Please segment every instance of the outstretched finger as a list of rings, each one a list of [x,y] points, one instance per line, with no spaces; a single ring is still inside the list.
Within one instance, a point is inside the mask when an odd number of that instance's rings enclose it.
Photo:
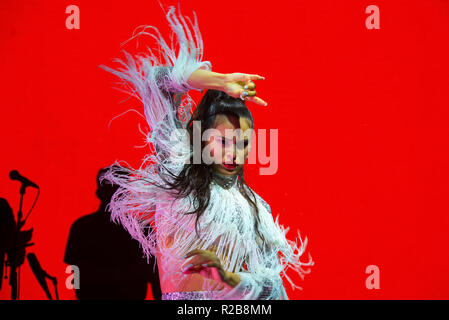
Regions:
[[[186,274],[191,274],[200,272],[202,268],[201,266],[190,266],[188,267],[187,267],[181,270],[181,273]]]
[[[189,261],[191,262],[185,265],[181,268],[181,272],[185,272],[188,270],[195,269],[201,269],[201,267],[205,264],[212,263],[216,263],[218,262],[207,258],[203,258],[201,257],[195,261]]]
[[[248,75],[250,80],[264,80],[265,78],[263,76],[252,74],[250,74]]]
[[[267,106],[267,103],[263,100],[260,98],[256,96],[247,96],[246,100],[251,101],[259,105],[263,106]]]
[[[205,263],[201,264],[201,267],[205,268],[206,267],[212,267],[219,268],[222,266],[218,263],[216,262],[212,262],[210,263]]]
[[[203,253],[204,251],[205,250],[195,249],[191,251],[184,255],[183,258],[186,259],[194,255]]]

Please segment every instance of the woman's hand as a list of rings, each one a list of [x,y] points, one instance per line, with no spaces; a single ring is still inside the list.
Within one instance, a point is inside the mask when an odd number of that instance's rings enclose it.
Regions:
[[[206,278],[215,280],[220,282],[224,282],[226,273],[222,266],[220,261],[215,252],[208,250],[204,250],[196,249],[187,253],[184,257],[186,259],[192,257],[188,264],[183,268],[182,273],[187,274],[198,273]]]
[[[255,86],[256,86],[253,80],[264,80],[264,77],[257,75],[251,74],[237,73],[225,74],[225,82],[224,87],[222,90],[232,97],[237,98],[244,98],[257,104],[265,106],[268,104],[265,101],[256,96]]]
[[[197,273],[204,277],[208,279],[212,279],[219,282],[223,283],[229,286],[234,287],[240,282],[240,278],[236,275],[223,269],[222,265],[219,259],[214,251],[206,250],[195,249],[187,253],[184,257],[186,259],[191,258],[188,264],[183,268],[182,273],[185,274],[190,274]]]
[[[235,73],[225,74],[213,72],[199,68],[192,73],[187,81],[190,86],[199,90],[208,89],[220,90],[235,98],[242,98],[253,102],[260,105],[266,106],[267,104],[265,101],[256,96],[255,86],[256,86],[253,80],[264,80],[264,77],[253,74]]]

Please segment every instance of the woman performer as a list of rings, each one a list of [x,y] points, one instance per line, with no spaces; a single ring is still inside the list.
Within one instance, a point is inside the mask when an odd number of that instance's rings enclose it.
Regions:
[[[254,81],[265,79],[259,75],[239,73],[224,74],[212,72],[210,61],[202,61],[203,45],[196,18],[192,21],[174,13],[174,8],[170,7],[167,18],[179,45],[178,55],[164,40],[155,27],[145,27],[139,34],[149,34],[158,41],[163,57],[163,62],[150,49],[148,55],[133,57],[125,52],[126,61],[118,60],[122,67],[117,70],[102,67],[123,79],[143,104],[146,121],[152,131],[145,136],[152,151],[145,158],[139,170],[123,165],[116,161],[102,178],[119,186],[109,205],[113,221],[121,223],[140,244],[146,256],[156,256],[164,299],[288,299],[281,275],[289,281],[293,288],[299,288],[285,273],[290,266],[303,278],[311,270],[302,268],[314,264],[310,256],[307,263],[299,261],[307,244],[307,238],[303,241],[298,232],[299,244],[286,238],[287,230],[272,218],[270,206],[245,183],[243,172],[243,165],[249,153],[254,122],[245,100],[267,106],[266,102],[256,96]],[[192,115],[192,100],[188,94],[188,90],[207,90]]]

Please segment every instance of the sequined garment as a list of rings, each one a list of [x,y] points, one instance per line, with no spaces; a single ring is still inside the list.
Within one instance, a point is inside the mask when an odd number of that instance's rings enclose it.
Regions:
[[[226,189],[228,189],[235,185],[238,177],[237,174],[230,176],[226,176],[221,174],[217,172],[213,172],[213,178],[214,182],[218,184],[222,187]]]
[[[216,300],[216,298],[220,297],[220,292],[214,291],[184,291],[182,292],[171,292],[162,294],[162,300]],[[265,300],[270,295],[271,289],[270,287],[264,287],[262,292],[256,300]]]
[[[255,210],[243,195],[235,180],[215,175],[210,185],[210,202],[198,221],[199,235],[195,229],[196,215],[183,214],[191,210],[196,201],[191,195],[184,198],[174,199],[168,191],[155,185],[165,185],[164,177],[169,179],[170,175],[178,175],[190,159],[192,152],[186,126],[192,111],[192,101],[186,92],[195,88],[189,86],[187,80],[197,68],[211,70],[210,61],[202,61],[203,44],[196,19],[190,26],[182,16],[176,16],[172,6],[166,15],[179,46],[170,47],[156,31],[154,35],[160,46],[160,50],[135,57],[127,54],[119,69],[104,68],[124,80],[142,103],[146,120],[151,131],[144,134],[151,151],[137,170],[123,165],[117,161],[101,179],[119,186],[109,205],[112,219],[116,222],[121,223],[140,244],[147,257],[158,254],[158,263],[164,274],[162,281],[169,279],[180,284],[188,278],[180,272],[184,255],[193,249],[207,249],[214,247],[224,269],[240,276],[240,283],[234,288],[217,290],[217,285],[206,281],[200,293],[181,292],[165,294],[165,298],[255,299],[287,299],[282,277],[294,287],[298,287],[285,272],[288,267],[297,272],[302,279],[310,270],[305,268],[313,265],[310,255],[307,263],[300,260],[307,246],[307,238],[303,241],[299,233],[294,241],[286,238],[287,230],[272,215],[270,205],[249,187],[245,186],[247,192],[252,193],[258,209],[259,231],[266,238],[264,243],[257,234],[255,228]],[[147,27],[147,32],[156,29]],[[176,54],[174,47],[180,48]]]
[[[174,292],[166,293],[162,294],[162,300],[215,300],[214,298],[218,294],[214,291],[185,291],[183,292]]]

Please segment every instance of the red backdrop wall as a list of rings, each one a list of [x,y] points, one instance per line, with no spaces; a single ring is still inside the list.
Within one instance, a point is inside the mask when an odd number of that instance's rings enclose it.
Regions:
[[[448,106],[449,2],[441,0],[403,1],[231,1],[181,1],[182,12],[190,17],[196,11],[205,46],[204,59],[212,61],[213,71],[259,73],[267,78],[258,84],[258,94],[269,103],[267,108],[249,104],[258,128],[279,129],[279,167],[276,175],[260,176],[257,165],[248,165],[247,181],[270,204],[274,215],[280,215],[280,222],[291,227],[290,237],[297,228],[309,239],[308,249],[315,262],[312,272],[299,282],[303,291],[286,289],[291,299],[449,299]],[[0,197],[6,198],[16,213],[19,201],[19,183],[9,180],[9,171],[15,169],[40,185],[41,196],[25,227],[34,228],[33,245],[27,251],[36,253],[46,272],[58,277],[61,299],[74,299],[73,291],[65,288],[66,268],[63,258],[70,226],[78,218],[97,210],[100,201],[95,197],[97,171],[118,159],[137,167],[148,149],[134,147],[144,144],[137,125],[146,123],[135,113],[129,113],[108,124],[113,117],[131,108],[140,109],[138,100],[124,100],[127,96],[114,89],[116,79],[99,68],[101,64],[113,65],[112,58],[121,57],[121,43],[130,38],[134,29],[141,25],[155,25],[168,37],[168,25],[157,1],[59,1],[5,0],[0,2],[0,55],[2,114],[0,121],[2,156],[0,166]],[[26,263],[21,269],[21,299],[46,299]],[[365,8],[372,3],[380,8],[380,30],[367,30]],[[76,4],[80,10],[80,30],[68,30],[65,25],[67,5]],[[380,271],[380,289],[367,289],[365,285],[368,265],[377,265]],[[36,190],[28,189],[24,204],[25,214],[31,205]],[[2,299],[9,299],[9,286],[4,282],[0,295]],[[199,102],[201,93],[192,95]],[[176,1],[164,1],[166,7]]]

